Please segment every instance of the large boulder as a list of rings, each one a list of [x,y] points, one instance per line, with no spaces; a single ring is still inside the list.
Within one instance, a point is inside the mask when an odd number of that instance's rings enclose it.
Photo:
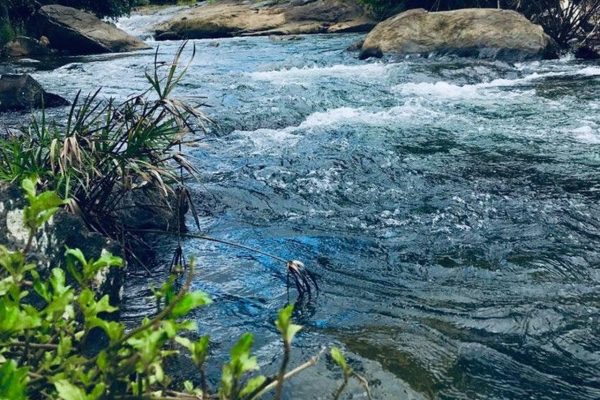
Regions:
[[[102,21],[90,13],[60,5],[46,5],[39,9],[36,16],[37,24],[36,28],[40,34],[48,38],[53,48],[66,51],[75,54],[90,54],[124,52],[150,48],[144,42],[108,23]]]
[[[176,39],[194,39],[228,37],[246,35],[288,35],[318,33],[351,32],[368,31],[375,25],[374,21],[367,16],[363,8],[354,0],[316,0],[266,3],[257,3],[252,0],[239,1],[225,0],[184,10],[168,21],[157,26],[155,30],[157,40]]]
[[[393,53],[398,55],[421,54],[452,54],[463,56],[509,60],[529,60],[555,57],[557,53],[556,43],[543,31],[541,26],[534,24],[515,11],[495,9],[464,9],[442,12],[429,12],[423,9],[416,9],[401,13],[380,23],[368,34],[362,47],[360,58],[380,57],[385,53]]]
[[[60,96],[46,92],[38,82],[29,75],[25,74],[21,75],[11,75],[5,74],[0,77],[0,112],[6,111],[21,110],[29,111],[34,108],[67,106],[69,102]]]

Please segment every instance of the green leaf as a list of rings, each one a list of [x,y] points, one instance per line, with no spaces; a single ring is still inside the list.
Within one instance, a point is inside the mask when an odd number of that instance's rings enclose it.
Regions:
[[[124,326],[120,323],[113,321],[106,321],[100,318],[96,317],[92,317],[86,320],[86,324],[88,325],[88,330],[97,327],[101,328],[108,336],[111,343],[117,342],[123,335],[124,330]]]
[[[69,288],[65,285],[66,281],[65,274],[63,270],[59,268],[53,268],[51,274],[50,281],[53,291],[53,295],[61,295],[65,293]]]
[[[25,207],[23,215],[25,224],[28,228],[33,229],[38,228],[48,221],[52,215],[58,211],[58,207],[66,203],[54,192],[50,191],[46,191],[37,196],[33,195],[28,195],[29,206]]]
[[[18,368],[17,364],[14,360],[10,360],[0,365],[0,399],[21,400],[27,399],[26,393],[27,373],[27,368]]]
[[[60,398],[64,400],[87,400],[87,396],[84,390],[74,385],[67,380],[63,379],[55,382],[54,385],[57,391]]]
[[[351,370],[347,364],[347,363],[343,354],[339,348],[335,347],[334,346],[331,350],[331,355],[333,359],[340,367],[344,373],[344,374],[348,374],[352,371]]]
[[[32,179],[26,178],[21,182],[21,186],[25,193],[28,198],[34,198],[36,195],[35,183]]]
[[[75,249],[69,248],[66,249],[65,254],[69,259],[69,256],[73,257],[83,265],[87,264],[87,261],[83,253],[80,249],[74,248]]]
[[[174,307],[171,314],[174,318],[178,318],[187,315],[189,312],[198,307],[209,304],[212,302],[208,296],[204,293],[199,291],[194,292],[186,293],[183,297]]]
[[[0,332],[13,333],[19,333],[26,330],[35,328],[40,326],[42,322],[40,316],[35,314],[30,314],[24,309],[22,309],[17,305],[10,302],[5,298],[0,298]]]
[[[35,200],[36,206],[43,210],[47,210],[55,208],[65,204],[65,201],[58,196],[56,192],[52,191],[46,191],[38,195]]]
[[[15,283],[13,278],[14,277],[10,276],[6,278],[1,280],[0,281],[0,296],[3,296],[7,294],[11,289],[15,287]]]
[[[103,248],[100,258],[94,262],[95,267],[98,269],[106,267],[119,267],[123,265],[123,259],[119,257],[115,256],[111,253],[104,249]]]
[[[240,338],[237,343],[233,346],[230,352],[232,360],[238,359],[243,356],[249,354],[253,343],[253,335],[250,333],[244,333]]]
[[[198,367],[202,366],[205,361],[208,354],[209,336],[202,336],[198,341],[193,344],[192,354],[192,358]]]
[[[289,344],[293,340],[294,336],[303,328],[299,325],[292,324],[292,316],[294,307],[290,304],[279,311],[278,318],[275,324],[277,328],[281,334],[284,341]]]
[[[242,398],[256,391],[260,386],[264,384],[266,380],[265,376],[260,375],[252,378],[248,381],[245,387],[241,390],[240,395]]]
[[[83,313],[86,318],[91,318],[95,317],[100,313],[110,313],[114,312],[118,310],[117,308],[110,305],[108,295],[103,296],[99,301],[95,301],[94,294],[90,289],[84,289],[81,293],[79,299],[79,303],[82,309]]]

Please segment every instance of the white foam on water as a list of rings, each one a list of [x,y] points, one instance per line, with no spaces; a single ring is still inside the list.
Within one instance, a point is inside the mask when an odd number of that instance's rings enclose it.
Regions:
[[[418,104],[408,103],[403,105],[392,107],[388,109],[377,111],[368,110],[363,108],[340,107],[322,112],[317,112],[310,115],[297,127],[302,130],[330,126],[335,126],[347,124],[359,125],[382,126],[391,123],[411,118],[418,115],[436,115],[437,113]]]
[[[386,75],[393,64],[374,63],[355,65],[343,65],[302,67],[302,68],[295,67],[276,70],[251,72],[246,75],[255,80],[266,81],[281,85],[292,84],[306,84],[312,81],[328,77],[363,80],[379,80]]]
[[[294,146],[301,137],[301,133],[322,128],[328,128],[346,125],[353,125],[384,126],[401,121],[414,121],[416,116],[435,116],[440,114],[416,103],[408,103],[398,106],[387,109],[376,111],[360,108],[342,107],[309,114],[303,122],[295,126],[290,126],[280,129],[260,129],[252,131],[235,131],[237,135],[252,142],[257,151],[261,151],[285,147]]]
[[[423,97],[455,98],[459,99],[489,96],[489,90],[505,87],[515,87],[527,84],[541,79],[554,77],[569,76],[589,76],[591,77],[600,76],[600,67],[594,66],[589,66],[577,70],[556,72],[532,73],[523,77],[514,79],[507,79],[501,78],[486,82],[475,84],[457,85],[443,81],[433,82],[421,82],[419,83],[411,82],[394,86],[391,90],[402,94]],[[513,97],[523,94],[522,92],[502,92],[503,97],[509,96]]]
[[[600,67],[598,66],[588,66],[578,71],[577,74],[581,75],[590,76],[600,76]]]
[[[572,130],[572,133],[575,139],[581,142],[592,144],[600,144],[600,130],[589,125],[586,125]]]
[[[417,83],[410,82],[405,84],[398,85],[392,88],[393,91],[405,95],[409,95],[426,97],[431,96],[446,98],[457,98],[476,97],[479,95],[477,85],[465,85],[461,86],[442,81],[431,83],[427,82]]]
[[[293,134],[294,128],[292,127],[288,127],[281,129],[260,129],[252,131],[237,131],[236,133],[247,140],[251,141],[257,153],[261,153],[270,150],[293,146],[299,141],[300,136]]]

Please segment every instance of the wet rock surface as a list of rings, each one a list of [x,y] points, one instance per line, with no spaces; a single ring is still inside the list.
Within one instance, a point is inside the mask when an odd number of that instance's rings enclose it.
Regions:
[[[40,84],[28,74],[17,75],[4,74],[0,77],[0,112],[6,111],[23,110],[28,111],[35,108],[67,106],[69,102],[58,95],[46,92]]]
[[[288,35],[320,33],[358,32],[367,31],[375,25],[374,21],[366,15],[364,9],[356,2],[352,0],[317,0],[315,1],[274,3],[245,1],[241,2],[229,1],[219,2],[184,10],[168,21],[157,26],[155,30],[157,40],[214,38],[247,35]]]
[[[440,53],[489,59],[514,60],[527,60],[557,57],[557,50],[555,43],[543,30],[541,26],[532,23],[519,13],[507,10],[491,9],[465,9],[442,12],[429,12],[423,9],[416,9],[401,13],[380,23],[368,34],[362,47],[360,58],[379,57],[388,53],[402,55]]]
[[[121,255],[121,248],[117,243],[97,233],[90,231],[80,218],[60,209],[43,228],[37,232],[32,242],[30,257],[37,266],[37,271],[43,276],[49,274],[51,269],[64,264],[64,258],[65,246],[71,248],[79,248],[87,258],[98,258],[104,249],[115,255]],[[18,186],[0,182],[0,243],[15,248],[24,248],[29,238],[29,233],[23,224],[23,209],[26,204],[22,191]],[[121,289],[125,273],[125,268],[112,268],[98,274],[94,282],[94,290],[101,295],[108,294],[113,304],[117,304],[121,297]]]
[[[57,49],[67,51],[73,54],[90,54],[124,52],[150,48],[144,42],[114,26],[99,19],[91,13],[60,5],[48,5],[40,8],[36,16],[37,24],[36,29],[50,40],[52,47]]]

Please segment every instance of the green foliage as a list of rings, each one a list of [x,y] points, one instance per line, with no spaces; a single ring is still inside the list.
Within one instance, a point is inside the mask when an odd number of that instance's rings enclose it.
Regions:
[[[30,127],[23,129],[22,135],[0,141],[0,180],[17,182],[35,175],[42,189],[57,192],[64,198],[69,198],[69,210],[83,214],[88,225],[121,242],[123,235],[122,216],[131,205],[122,201],[141,191],[147,196],[151,195],[157,208],[170,209],[175,193],[175,188],[183,185],[180,169],[193,174],[195,170],[178,149],[187,134],[195,128],[190,120],[201,126],[206,119],[201,113],[192,107],[169,97],[188,67],[178,68],[184,47],[182,45],[163,76],[159,73],[160,63],[155,59],[154,72],[145,74],[154,93],[152,101],[143,94],[118,104],[113,100],[102,101],[98,99],[99,91],[84,98],[77,94],[64,127],[47,121],[44,114],[39,118],[34,118]]]
[[[6,43],[10,42],[14,38],[16,34],[14,29],[9,21],[0,19],[0,47],[4,46]]]
[[[38,195],[36,193],[35,182],[31,179],[24,179],[22,182],[22,186],[29,204],[24,208],[24,222],[26,227],[31,231],[35,231],[48,221],[58,210],[60,206],[64,205],[65,203],[54,191],[45,191]]]
[[[16,362],[12,360],[9,360],[0,365],[0,399],[24,400],[27,398],[25,390],[27,379],[27,368],[18,368]]]
[[[100,296],[92,289],[94,279],[109,268],[121,267],[122,260],[105,251],[96,259],[86,257],[79,249],[65,249],[66,268],[52,268],[48,273],[38,265],[28,262],[28,248],[12,250],[0,245],[0,399],[18,400],[37,397],[68,400],[94,400],[120,398],[173,399],[214,398],[204,376],[204,368],[209,355],[209,336],[204,336],[195,341],[183,335],[196,329],[195,324],[183,319],[193,311],[212,302],[205,293],[189,290],[193,275],[193,262],[181,290],[175,291],[175,279],[170,279],[154,294],[162,306],[155,316],[146,318],[137,326],[127,330],[125,325],[109,318],[118,311],[109,301],[108,296]],[[253,336],[248,333],[241,336],[230,352],[230,360],[223,366],[220,386],[214,390],[220,400],[241,400],[258,399],[280,382],[280,377],[268,377],[254,373],[259,369],[256,357],[252,355]],[[22,185],[28,204],[24,211],[25,223],[33,236],[64,203],[55,193],[46,191],[38,194],[36,179],[24,179]],[[179,354],[186,351],[200,371],[201,389],[188,380],[181,386],[175,384],[165,369],[166,360]],[[286,366],[289,353],[289,345],[301,327],[291,322],[293,306],[287,306],[279,312],[276,325],[285,344],[284,355]],[[107,339],[98,341],[99,334]],[[98,343],[90,348],[91,341]]]
[[[342,371],[345,376],[349,376],[352,372],[352,370],[348,365],[340,349],[336,347],[332,347],[330,351],[331,356],[334,361],[338,364]]]
[[[294,337],[302,328],[301,326],[293,324],[292,321],[293,305],[289,305],[278,312],[278,318],[276,322],[276,326],[280,333],[284,342],[290,344]]]

